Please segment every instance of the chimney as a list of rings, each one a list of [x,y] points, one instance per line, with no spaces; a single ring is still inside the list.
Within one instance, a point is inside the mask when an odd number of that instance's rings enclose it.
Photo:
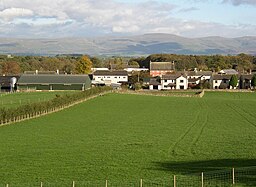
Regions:
[[[175,72],[175,61],[172,61],[172,68]]]
[[[59,74],[59,70],[57,68],[56,73],[57,74]]]
[[[194,72],[197,73],[198,72],[197,68],[194,68]]]
[[[38,70],[36,70],[35,74],[38,74]]]
[[[252,70],[250,68],[249,72],[250,76],[252,74]]]

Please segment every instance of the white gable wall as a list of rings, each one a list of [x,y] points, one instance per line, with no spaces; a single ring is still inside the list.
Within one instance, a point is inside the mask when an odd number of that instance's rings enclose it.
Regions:
[[[188,79],[182,76],[181,76],[177,78],[176,81],[176,89],[187,89],[188,87]]]

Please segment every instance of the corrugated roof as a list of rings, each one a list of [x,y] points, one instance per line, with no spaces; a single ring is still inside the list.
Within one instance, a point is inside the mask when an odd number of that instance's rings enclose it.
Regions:
[[[150,62],[150,70],[173,70],[173,63],[171,62]]]
[[[100,70],[96,71],[92,74],[95,75],[100,76],[98,75],[103,76],[128,76],[128,72],[126,71],[109,71],[103,70],[105,71],[98,71]]]
[[[23,74],[18,81],[18,84],[82,84],[87,82],[91,80],[90,79],[88,75],[56,75],[48,74],[50,75],[39,75]]]

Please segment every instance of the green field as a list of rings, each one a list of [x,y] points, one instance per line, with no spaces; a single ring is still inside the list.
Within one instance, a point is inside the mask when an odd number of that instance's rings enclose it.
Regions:
[[[108,94],[53,114],[12,125],[0,127],[0,185],[7,183],[14,186],[30,186],[37,184],[41,181],[61,186],[70,186],[71,181],[92,181],[103,186],[105,178],[113,182],[125,183],[139,181],[142,177],[146,181],[171,181],[172,175],[192,175],[196,173],[251,166],[256,166],[256,93],[217,93],[211,92],[205,94],[204,98],[166,97],[115,94]]]
[[[18,106],[30,103],[34,103],[38,102],[45,101],[52,99],[57,96],[56,95],[56,94],[60,95],[69,93],[73,93],[75,91],[51,91],[49,92],[19,92],[11,94],[6,94],[4,93],[0,94],[0,107],[10,108],[13,107],[18,107]]]

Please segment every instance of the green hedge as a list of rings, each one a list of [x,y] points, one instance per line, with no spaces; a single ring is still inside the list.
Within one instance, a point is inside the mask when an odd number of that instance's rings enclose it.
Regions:
[[[95,87],[81,92],[77,92],[72,94],[58,95],[53,99],[52,100],[34,103],[23,105],[19,107],[15,108],[0,108],[0,122],[1,124],[13,122],[17,120],[35,116],[36,115],[49,112],[58,109],[62,107],[68,106],[77,102],[82,101],[90,97],[95,96],[104,92],[112,90],[112,88],[110,87]]]

